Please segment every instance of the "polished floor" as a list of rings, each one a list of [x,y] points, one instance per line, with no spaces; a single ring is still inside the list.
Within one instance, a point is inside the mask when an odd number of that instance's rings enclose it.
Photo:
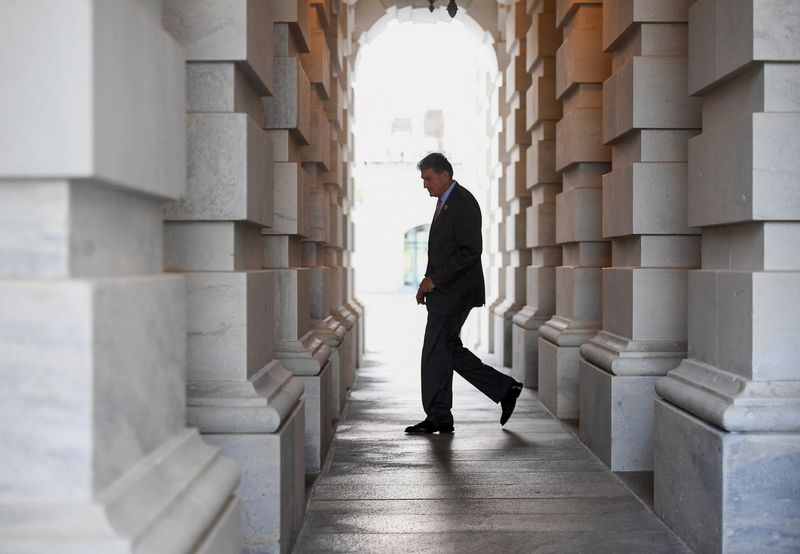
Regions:
[[[368,353],[337,431],[327,463],[313,487],[306,518],[294,552],[465,553],[674,553],[691,552],[669,529],[580,443],[564,424],[550,416],[529,390],[524,391],[506,428],[499,426],[500,408],[457,376],[454,380],[454,435],[406,436],[403,427],[422,419],[419,397],[418,341],[425,316],[411,311],[401,321],[409,330],[406,346],[386,341],[380,350]]]

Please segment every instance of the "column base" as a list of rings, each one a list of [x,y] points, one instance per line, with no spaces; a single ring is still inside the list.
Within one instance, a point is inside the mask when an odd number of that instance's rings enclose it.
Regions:
[[[354,316],[356,320],[356,323],[353,329],[353,367],[356,368],[360,366],[360,360],[361,344],[363,344],[364,322],[364,307],[352,300],[348,300],[345,305]]]
[[[242,507],[238,497],[233,497],[226,508],[220,516],[215,526],[211,529],[206,537],[197,545],[193,551],[196,554],[216,554],[220,552],[224,552],[236,545],[241,545]]]
[[[330,446],[333,435],[333,412],[330,401],[331,376],[332,372],[330,362],[326,364],[318,374],[312,376],[298,375],[305,388],[305,472],[313,474],[319,473]]]
[[[324,320],[315,322],[313,332],[323,339],[324,343],[331,348],[331,354],[329,359],[331,364],[331,371],[330,404],[334,420],[338,420],[343,409],[346,397],[346,391],[347,371],[343,366],[342,362],[347,363],[347,350],[341,347],[347,346],[344,341],[347,331],[331,315]]]
[[[503,300],[502,298],[496,298],[491,304],[487,302],[485,306],[487,317],[487,352],[491,354],[496,353],[496,349],[495,326],[494,321],[496,308],[502,304]]]
[[[340,353],[343,379],[345,394],[342,400],[342,409],[346,398],[346,391],[352,388],[355,380],[356,366],[358,357],[357,346],[358,339],[357,334],[359,331],[357,313],[350,310],[348,306],[344,305],[333,312],[333,316],[339,323],[345,327],[346,333],[340,346]]]
[[[538,347],[538,396],[543,405],[556,417],[562,419],[577,419],[579,414],[578,391],[580,359],[580,346],[559,346],[543,338],[539,338]]]
[[[509,302],[505,302],[494,309],[494,352],[504,367],[510,367],[512,364],[512,355],[513,351],[512,340],[512,324],[513,316],[520,310],[520,306]]]
[[[535,314],[535,308],[526,307],[515,315],[512,321],[512,377],[523,383],[527,388],[538,389],[538,353],[539,327],[545,323],[550,316],[543,317]]]
[[[712,553],[795,552],[800,546],[800,501],[800,433],[729,433],[710,425],[677,407],[658,398],[655,405],[654,459],[654,512],[697,552]]]
[[[363,362],[363,356],[365,352],[365,306],[357,299],[352,297],[349,302],[357,316],[358,320],[357,325],[358,332],[355,347],[356,356],[355,363],[356,367],[360,367]]]
[[[102,552],[116,554],[160,552],[187,552],[200,545],[200,550],[213,545],[217,552],[240,552],[241,538],[238,527],[230,529],[240,505],[233,492],[239,478],[239,469],[235,462],[221,455],[219,449],[206,444],[195,429],[185,429],[140,462],[102,492],[86,500],[55,498],[51,500],[37,498],[27,502],[18,497],[0,500],[0,543],[3,551],[33,554]]]
[[[537,389],[539,376],[538,371],[538,345],[539,335],[538,330],[529,330],[513,323],[512,328],[512,377],[518,381],[522,382],[525,387]]]
[[[208,443],[219,446],[225,454],[236,460],[242,467],[242,478],[237,490],[244,510],[241,525],[241,532],[244,538],[244,553],[251,554],[272,552],[289,553],[301,528],[305,505],[304,436],[305,420],[304,405],[302,399],[276,432],[269,434],[224,434],[202,435]]]
[[[341,365],[340,402],[340,410],[343,410],[346,403],[347,393],[354,385],[356,375],[357,343],[357,337],[353,332],[349,332],[345,336],[340,347]]]
[[[615,376],[584,360],[581,360],[579,374],[579,437],[595,455],[613,471],[653,471],[652,443],[653,423],[653,407],[656,396],[654,387],[657,376]]]

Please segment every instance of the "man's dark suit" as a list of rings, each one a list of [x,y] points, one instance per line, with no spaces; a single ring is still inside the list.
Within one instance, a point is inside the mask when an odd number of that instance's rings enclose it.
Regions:
[[[452,401],[452,371],[454,370],[496,403],[501,401],[516,381],[482,362],[463,345],[458,335],[472,307],[482,306],[485,302],[485,287],[481,259],[482,245],[480,208],[474,196],[456,182],[454,188],[432,223],[429,236],[426,276],[431,278],[436,287],[425,296],[428,313],[422,355],[422,400],[427,419],[436,423],[450,423],[454,420],[451,413]]]

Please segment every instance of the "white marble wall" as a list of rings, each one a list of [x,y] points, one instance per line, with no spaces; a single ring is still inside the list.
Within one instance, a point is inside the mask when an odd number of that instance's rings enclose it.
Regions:
[[[504,44],[508,61],[505,69],[502,101],[506,106],[507,115],[503,118],[502,141],[498,147],[506,152],[502,176],[501,201],[505,236],[503,258],[504,262],[500,278],[505,280],[503,301],[494,308],[495,343],[494,350],[503,366],[511,366],[513,349],[512,336],[512,319],[522,308],[525,302],[526,268],[530,263],[531,252],[526,246],[526,232],[525,223],[526,211],[531,203],[531,195],[526,185],[526,154],[531,138],[526,129],[526,109],[527,91],[531,83],[531,77],[526,68],[526,36],[531,18],[527,12],[525,0],[519,0],[510,6],[506,14],[504,32]]]
[[[78,2],[10,1],[0,5],[0,72],[15,77],[0,88],[0,227],[0,352],[2,437],[0,448],[0,542],[6,552],[170,552],[218,548],[238,552],[240,500],[234,493],[240,474],[236,464],[186,426],[186,279],[162,273],[162,202],[185,194],[184,70],[181,48],[162,28],[160,3],[115,0]]]
[[[508,104],[500,99],[505,99],[505,88],[503,84],[503,73],[508,63],[508,58],[504,44],[498,42],[495,46],[499,70],[494,83],[491,84],[492,94],[492,110],[488,115],[490,122],[490,183],[487,208],[484,214],[484,234],[487,238],[485,250],[488,262],[484,268],[485,275],[487,318],[487,350],[491,353],[498,353],[495,318],[495,309],[504,302],[506,281],[503,266],[505,262],[505,224],[501,202],[505,204],[505,194],[501,188],[504,183],[502,177],[507,156],[505,148],[499,145],[504,144],[503,119],[508,113]]]
[[[556,169],[562,173],[563,191],[556,195],[556,243],[562,244],[562,265],[556,268],[556,313],[539,331],[539,398],[554,415],[563,418],[578,418],[578,376],[580,359],[579,347],[595,335],[602,324],[602,268],[610,265],[610,245],[602,237],[601,176],[610,169],[610,148],[602,144],[602,83],[610,75],[611,57],[602,52],[602,5],[601,1],[579,2],[571,0],[558,0],[556,4],[556,23],[563,33],[563,41],[556,54],[556,96],[563,104],[563,116],[556,126]]]
[[[331,54],[331,91],[337,91],[325,98],[323,106],[331,126],[331,164],[322,175],[322,183],[329,200],[330,214],[329,238],[322,251],[322,261],[328,268],[328,285],[332,293],[327,317],[332,316],[334,321],[328,320],[330,326],[335,321],[345,329],[340,349],[341,366],[340,391],[352,388],[363,347],[364,319],[364,309],[354,297],[354,286],[350,255],[355,248],[351,218],[355,191],[351,170],[353,159],[352,111],[353,99],[351,86],[353,69],[350,46],[352,42],[353,10],[342,4],[323,9],[324,2],[317,2],[316,6]]]
[[[687,155],[689,138],[699,133],[701,100],[688,97],[688,0],[676,0],[653,5],[643,0],[624,4],[604,2],[603,48],[613,55],[613,75],[603,83],[603,138],[612,150],[612,171],[603,176],[603,236],[612,241],[612,267],[603,269],[603,330],[581,348],[580,391],[580,438],[612,469],[620,471],[652,470],[652,452],[654,381],[679,364],[686,351],[687,270],[700,264],[700,237],[687,223]]]
[[[531,251],[531,263],[526,269],[526,298],[524,307],[513,317],[513,336],[512,375],[527,387],[538,388],[538,328],[549,320],[555,312],[555,267],[561,264],[561,247],[555,244],[555,195],[561,191],[561,176],[555,169],[555,125],[562,115],[561,103],[555,98],[555,53],[561,42],[561,31],[556,27],[555,0],[529,0],[526,5],[531,21],[526,36],[526,69],[531,75],[531,84],[526,93],[526,131],[531,135],[526,154],[526,187],[530,190],[531,204],[526,210],[525,223],[526,227],[525,244]]]
[[[797,154],[800,149],[800,4],[792,1],[741,1],[734,10],[721,1],[697,0],[689,9],[689,93],[702,99],[702,133],[689,140],[688,223],[702,230],[702,268],[688,273],[688,356],[655,385],[659,398],[655,418],[655,511],[695,549],[704,552],[790,552],[800,544],[800,401],[797,336],[800,331],[800,265],[796,238],[800,224],[800,167]]]
[[[185,274],[188,285],[188,420],[209,441],[237,460],[243,469],[239,492],[244,509],[241,524],[245,552],[289,551],[298,532],[304,509],[304,418],[303,384],[275,359],[272,337],[279,308],[273,301],[273,288],[281,276],[262,269],[261,230],[274,224],[273,142],[263,128],[264,114],[260,97],[276,92],[271,35],[274,15],[268,3],[244,4],[227,0],[200,3],[178,0],[165,1],[164,24],[180,40],[187,58],[187,193],[182,200],[165,207],[165,268]]]
[[[334,422],[338,418],[353,380],[358,356],[358,316],[349,306],[346,297],[349,271],[345,264],[346,211],[349,207],[345,146],[351,141],[346,112],[348,60],[341,45],[347,41],[349,7],[340,3],[299,1],[277,7],[275,34],[275,64],[284,71],[276,96],[264,99],[265,127],[270,130],[275,150],[276,205],[274,226],[265,231],[263,265],[277,270],[280,277],[275,288],[275,298],[279,305],[276,329],[276,354],[283,364],[302,379],[306,386],[306,471],[312,474],[320,470],[332,438]]]

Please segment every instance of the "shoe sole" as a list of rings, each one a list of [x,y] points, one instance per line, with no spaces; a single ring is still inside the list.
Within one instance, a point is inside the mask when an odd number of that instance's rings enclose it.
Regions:
[[[450,429],[448,430],[438,430],[427,432],[429,431],[405,431],[406,434],[413,435],[427,435],[436,433],[443,434],[450,434],[454,433],[454,429]]]

